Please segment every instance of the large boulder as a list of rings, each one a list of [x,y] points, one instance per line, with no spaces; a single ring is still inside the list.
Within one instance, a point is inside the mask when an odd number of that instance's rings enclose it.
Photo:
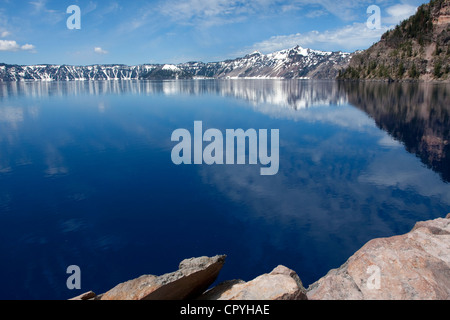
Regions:
[[[309,300],[411,300],[415,299],[424,300],[445,300],[450,299],[450,214],[445,218],[441,218],[434,220],[417,223],[411,232],[403,235],[386,238],[381,238],[370,241],[345,262],[340,268],[331,270],[328,274],[309,287],[307,294]]]
[[[181,300],[196,297],[204,292],[216,279],[225,262],[226,255],[219,255],[214,257],[203,257],[187,259],[181,262],[177,271],[159,276],[151,275],[144,275],[138,278],[120,284],[99,297],[102,300]]]
[[[269,273],[259,276],[253,280],[246,282],[239,280],[233,280],[224,282],[211,289],[198,298],[202,300],[306,300],[306,291],[299,277],[294,271],[283,266],[279,266]]]

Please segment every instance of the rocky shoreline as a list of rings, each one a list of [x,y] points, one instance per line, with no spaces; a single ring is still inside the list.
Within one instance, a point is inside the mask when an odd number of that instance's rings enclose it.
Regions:
[[[278,266],[273,270],[250,281],[234,280],[226,281],[212,287],[225,263],[226,255],[186,259],[181,262],[177,271],[159,276],[147,275],[119,284],[105,293],[97,295],[91,291],[70,300],[245,300],[450,300],[450,213],[446,217],[417,223],[411,231],[403,235],[386,238],[379,238],[369,241],[340,267],[329,271],[326,275],[305,289],[296,272],[284,266]]]

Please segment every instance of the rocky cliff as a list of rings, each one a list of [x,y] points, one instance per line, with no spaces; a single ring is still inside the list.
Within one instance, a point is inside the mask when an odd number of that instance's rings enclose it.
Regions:
[[[339,75],[339,79],[414,80],[450,80],[450,0],[433,0],[419,7],[414,15],[383,35],[381,40],[368,49],[353,56],[348,68]]]
[[[213,284],[225,262],[225,256],[192,258],[181,262],[178,270],[161,276],[145,275],[118,285],[100,296],[90,291],[73,299],[76,300],[173,300],[190,299],[213,300],[381,300],[450,300],[450,214],[446,217],[417,223],[411,232],[406,234],[392,237],[371,240],[359,250],[340,267],[331,271],[305,290],[298,275],[292,270],[284,266],[279,266],[269,273],[260,276],[249,282],[238,280],[225,281],[207,290]]]

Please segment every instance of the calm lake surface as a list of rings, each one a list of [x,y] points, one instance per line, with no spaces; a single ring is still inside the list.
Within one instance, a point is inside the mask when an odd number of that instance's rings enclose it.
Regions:
[[[306,287],[340,265],[369,240],[409,232],[416,222],[445,216],[450,210],[450,89],[449,85],[427,84],[346,83],[310,81],[244,80],[151,81],[20,83],[0,83],[0,299],[66,299],[90,290],[100,294],[124,281],[146,274],[162,274],[175,271],[182,259],[199,256],[226,254],[227,260],[218,281],[237,279],[250,280],[282,264],[296,271]],[[260,176],[260,165],[173,165],[170,154],[176,143],[171,141],[171,133],[180,127],[192,131],[196,120],[202,121],[204,129],[280,129],[280,167],[277,176]],[[66,268],[77,264],[81,270],[81,290],[68,290]]]

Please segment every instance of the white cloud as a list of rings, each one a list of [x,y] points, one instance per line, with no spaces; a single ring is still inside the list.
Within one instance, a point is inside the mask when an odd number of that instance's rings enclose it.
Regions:
[[[20,45],[15,41],[13,40],[0,40],[0,51],[31,51],[35,49],[35,46],[30,44]]]
[[[35,46],[30,44],[26,44],[21,46],[21,50],[26,50],[24,51],[33,50],[35,49]]]
[[[161,3],[157,10],[162,14],[169,17],[177,22],[189,24],[211,25],[229,23],[240,21],[244,18],[249,18],[250,15],[255,15],[268,13],[275,14],[279,12],[283,13],[288,11],[308,9],[309,15],[315,17],[329,13],[345,21],[349,21],[358,17],[361,13],[366,11],[360,9],[374,3],[373,0],[298,0],[291,1],[279,0],[169,0]]]
[[[382,17],[382,22],[388,24],[395,25],[415,14],[416,10],[417,12],[417,7],[412,5],[406,4],[398,4],[387,8],[386,11],[389,15],[388,17]]]
[[[3,37],[8,37],[11,33],[9,31],[3,30],[5,31],[1,31],[0,36],[0,37],[5,38]]]
[[[356,20],[365,14],[365,9],[369,5],[374,3],[374,0],[311,0],[313,1],[305,0],[300,0],[305,5],[316,4],[318,5],[331,14],[335,16],[344,21]]]
[[[320,17],[328,14],[329,13],[325,10],[315,10],[308,12],[305,16],[308,18],[312,18],[312,19]]]
[[[35,9],[35,10],[39,12],[40,11],[44,9],[45,9],[46,1],[44,0],[41,0],[37,1],[30,1],[29,4],[31,4]]]
[[[380,39],[381,35],[389,28],[385,27],[378,30],[368,29],[365,23],[356,23],[333,30],[327,30],[323,32],[316,31],[312,31],[305,33],[299,33],[287,35],[274,36],[261,42],[255,44],[247,50],[249,52],[257,50],[264,53],[268,53],[293,47],[297,45],[309,48],[323,50],[329,50],[334,51],[336,47],[343,51],[348,50],[365,49]]]
[[[82,13],[85,14],[91,13],[91,12],[96,10],[97,8],[97,4],[91,1],[90,1],[87,6],[86,6],[82,9]]]
[[[95,53],[100,54],[108,54],[108,51],[104,50],[100,47],[95,47],[94,50]]]
[[[351,51],[368,48],[374,43],[380,40],[382,34],[404,20],[408,18],[416,12],[417,6],[411,4],[404,0],[402,3],[387,7],[381,17],[382,25],[381,29],[369,29],[365,22],[356,22],[333,30],[317,31],[311,31],[304,33],[298,33],[287,35],[278,35],[257,43],[250,47],[236,54],[241,55],[257,50],[264,53],[268,53],[293,47],[297,45],[314,49],[329,51],[334,51],[338,50],[347,51]],[[369,1],[360,1],[356,2],[352,0],[347,2],[326,0],[313,0],[308,2],[322,8],[320,9],[307,12],[305,16],[310,18],[319,17],[323,15],[332,14],[346,21],[353,17],[356,9],[368,5]],[[297,3],[306,4],[305,0],[298,0]]]
[[[42,20],[46,22],[53,25],[57,24],[66,18],[65,6],[62,11],[61,8],[57,10],[47,8],[47,4],[48,0],[39,0],[35,1],[31,1],[27,3],[33,8],[30,12],[30,14],[39,16],[41,21]]]
[[[158,7],[159,12],[164,15],[179,23],[206,26],[220,25],[242,21],[243,17],[247,15],[262,11],[269,6],[274,1],[270,0],[255,0],[251,1],[247,0],[240,1],[232,0],[189,0],[187,1],[173,0],[164,2]]]

